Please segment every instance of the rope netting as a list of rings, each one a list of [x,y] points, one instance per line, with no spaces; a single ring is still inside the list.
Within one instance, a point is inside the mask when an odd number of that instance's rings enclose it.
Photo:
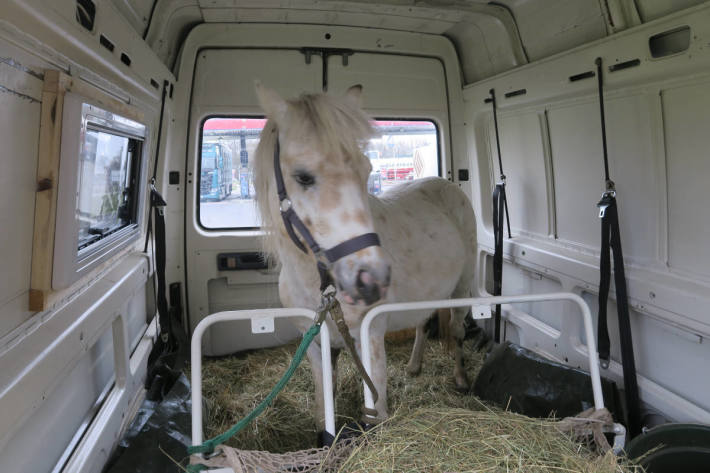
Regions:
[[[203,465],[210,468],[220,468],[229,467],[236,473],[273,473],[296,472],[302,473],[319,472],[327,473],[336,471],[339,467],[349,456],[356,442],[352,441],[339,441],[331,447],[327,447],[284,453],[274,453],[259,451],[242,450],[222,445],[217,450],[218,454],[208,459],[203,459],[198,454],[191,457],[191,465]]]

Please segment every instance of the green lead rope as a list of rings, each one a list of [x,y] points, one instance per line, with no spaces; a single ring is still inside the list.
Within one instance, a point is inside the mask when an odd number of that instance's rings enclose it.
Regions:
[[[288,369],[283,376],[266,397],[253,411],[227,431],[220,435],[206,441],[200,445],[187,447],[187,451],[189,455],[198,454],[209,454],[213,452],[218,445],[222,444],[235,435],[251,422],[255,418],[261,414],[273,401],[280,392],[287,384],[302,360],[308,348],[312,341],[320,332],[321,320],[312,326],[304,335],[302,342],[296,351]],[[207,469],[206,465],[195,464],[187,466],[187,471],[191,473],[201,471]]]

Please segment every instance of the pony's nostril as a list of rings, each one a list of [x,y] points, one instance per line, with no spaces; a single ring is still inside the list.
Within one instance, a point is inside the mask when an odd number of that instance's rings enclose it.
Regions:
[[[370,272],[365,271],[360,271],[358,275],[358,279],[364,286],[368,286],[374,283],[374,279]]]
[[[356,281],[356,288],[357,292],[367,305],[372,304],[380,299],[381,295],[379,285],[375,283],[375,279],[370,272],[362,270],[357,273],[358,275]]]

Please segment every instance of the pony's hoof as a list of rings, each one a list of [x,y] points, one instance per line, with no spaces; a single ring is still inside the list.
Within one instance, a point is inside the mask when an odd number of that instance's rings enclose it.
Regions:
[[[468,393],[470,389],[470,384],[467,379],[456,379],[455,382],[455,388],[457,392],[462,393]]]
[[[408,375],[414,377],[418,376],[421,372],[421,363],[417,366],[407,365],[407,366],[406,370]]]

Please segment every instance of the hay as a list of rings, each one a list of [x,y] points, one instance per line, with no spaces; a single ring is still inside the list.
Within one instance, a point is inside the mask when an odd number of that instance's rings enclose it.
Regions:
[[[203,367],[203,397],[205,401],[205,438],[210,438],[225,431],[247,414],[265,397],[287,368],[297,345],[291,344],[281,347],[254,351],[236,356],[205,360]],[[304,360],[287,386],[268,409],[227,444],[241,449],[269,451],[279,453],[311,448],[316,444],[318,434],[312,412],[314,387],[308,362]],[[480,408],[481,404],[475,397],[456,391],[453,379],[453,360],[438,340],[428,340],[421,374],[414,379],[404,372],[412,347],[412,341],[389,342],[387,346],[388,362],[388,398],[390,413],[402,407],[413,408],[429,406],[440,407]],[[354,363],[347,352],[343,350],[338,361],[336,408],[336,428],[361,418],[362,388]],[[483,354],[466,349],[465,364],[470,381],[474,379],[482,362]]]
[[[545,473],[562,472],[607,473],[643,471],[639,468],[618,459],[611,453],[600,457],[572,441],[558,430],[554,420],[535,419],[497,409],[474,411],[457,408],[403,409],[371,431],[365,433],[354,450],[337,471],[341,473],[368,472],[426,472],[435,473],[458,472],[522,472]]]
[[[429,339],[421,374],[415,378],[408,376],[405,369],[413,342],[409,341],[388,342],[388,399],[391,418],[362,437],[348,458],[337,471],[344,473],[372,471],[483,472],[621,472],[640,471],[629,465],[619,463],[613,455],[595,456],[584,446],[574,442],[556,428],[553,420],[533,419],[487,406],[471,394],[460,393],[455,388],[452,374],[453,360],[441,342]],[[206,438],[225,431],[249,412],[263,399],[286,369],[296,348],[295,343],[282,347],[255,351],[237,356],[206,360],[203,367],[203,395],[205,400]],[[262,415],[230,441],[228,445],[244,450],[259,450],[280,453],[313,448],[317,435],[312,409],[314,387],[308,363],[304,361],[286,388]],[[342,352],[338,363],[336,407],[338,427],[361,417],[362,386],[348,353]],[[484,354],[468,348],[464,350],[467,375],[473,381],[483,361]]]

